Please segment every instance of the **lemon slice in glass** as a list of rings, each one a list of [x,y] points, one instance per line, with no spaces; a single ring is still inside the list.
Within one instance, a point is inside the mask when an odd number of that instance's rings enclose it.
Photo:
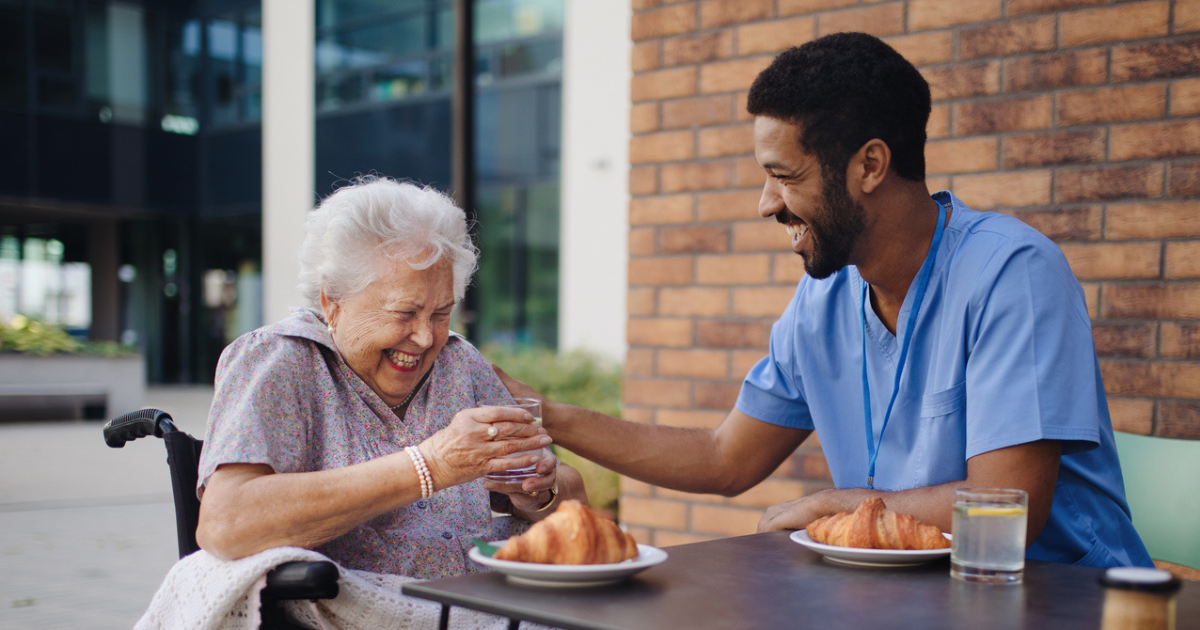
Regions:
[[[971,507],[967,509],[967,516],[1011,516],[1020,515],[1025,513],[1025,509],[1019,506],[988,506],[986,507]]]

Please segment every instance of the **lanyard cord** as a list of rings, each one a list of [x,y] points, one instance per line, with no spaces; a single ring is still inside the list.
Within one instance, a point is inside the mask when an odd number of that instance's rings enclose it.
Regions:
[[[899,391],[901,379],[909,347],[913,334],[919,309],[925,295],[935,258],[943,233],[946,211],[945,207],[939,202],[939,211],[938,220],[929,251],[919,271],[917,288],[906,325],[900,351],[891,397],[887,407],[878,442],[873,439],[871,399],[866,361],[866,327],[865,310],[869,286],[863,279],[859,310],[862,333],[862,376],[865,429],[868,455],[867,488],[872,489],[878,451]]]

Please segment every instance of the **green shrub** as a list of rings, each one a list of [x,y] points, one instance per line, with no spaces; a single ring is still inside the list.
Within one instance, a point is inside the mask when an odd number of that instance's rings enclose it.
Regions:
[[[527,348],[487,345],[480,349],[488,360],[504,369],[508,374],[530,386],[548,399],[580,406],[615,416],[620,416],[622,369],[620,365],[607,362],[592,354],[576,351],[560,354],[545,348]],[[563,462],[579,470],[586,484],[590,505],[596,509],[616,511],[619,492],[619,475],[556,445],[553,450]]]
[[[134,354],[138,351],[134,346],[112,342],[81,342],[67,333],[59,326],[48,324],[23,316],[16,316],[8,323],[0,322],[0,352],[12,352],[45,356],[64,353],[89,354],[104,356],[118,356]]]

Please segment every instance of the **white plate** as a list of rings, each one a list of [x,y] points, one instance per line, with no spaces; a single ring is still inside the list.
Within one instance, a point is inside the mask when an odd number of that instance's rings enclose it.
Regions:
[[[486,557],[472,546],[468,554],[470,559],[504,574],[511,583],[561,588],[597,586],[618,582],[652,566],[659,564],[667,559],[667,553],[655,547],[639,544],[639,556],[619,563],[583,565],[542,564],[502,560]],[[493,545],[502,546],[506,541],[492,541]]]
[[[951,548],[928,550],[897,550],[854,548],[829,545],[813,541],[805,530],[796,530],[789,536],[793,541],[822,555],[829,562],[853,566],[874,567],[896,567],[920,565],[950,555]],[[952,540],[952,534],[942,534],[948,540]]]

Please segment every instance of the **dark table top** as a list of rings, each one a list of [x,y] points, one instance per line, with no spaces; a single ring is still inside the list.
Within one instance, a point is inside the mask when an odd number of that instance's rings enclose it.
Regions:
[[[951,579],[946,558],[920,567],[879,569],[852,568],[832,564],[788,539],[788,532],[773,532],[666,548],[670,558],[620,584],[590,588],[556,589],[509,584],[501,573],[488,573],[403,585],[404,594],[444,603],[572,630],[708,628],[819,628],[823,630],[867,628],[1098,630],[1104,594],[1096,580],[1104,570],[1028,560],[1022,585],[970,584]],[[1200,583],[1186,582],[1177,600],[1177,629],[1200,628]]]

